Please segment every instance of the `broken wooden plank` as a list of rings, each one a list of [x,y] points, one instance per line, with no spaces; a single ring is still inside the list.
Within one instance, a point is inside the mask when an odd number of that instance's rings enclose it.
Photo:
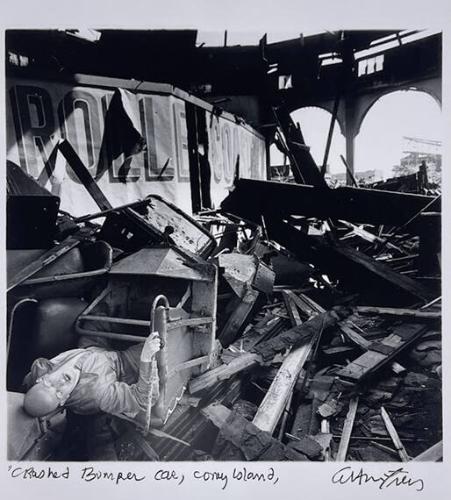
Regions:
[[[242,328],[243,328],[250,318],[251,313],[256,303],[259,293],[259,292],[249,287],[242,298],[237,297],[233,299],[236,303],[236,306],[225,324],[219,333],[218,338],[223,346],[226,347],[233,343]]]
[[[354,306],[354,310],[360,314],[368,314],[383,315],[405,317],[413,318],[418,319],[441,319],[441,312],[429,312],[412,309],[396,308],[383,307],[361,306]]]
[[[290,297],[290,296],[286,291],[282,291],[282,293],[286,306],[288,312],[293,326],[301,325],[302,321],[300,317],[299,312],[295,304]],[[284,434],[287,421],[292,401],[293,395],[292,391],[288,398],[283,414],[278,436],[279,440],[282,440]]]
[[[353,427],[359,401],[359,397],[355,396],[350,400],[348,412],[345,420],[339,445],[339,447],[335,461],[345,461]]]
[[[288,355],[283,362],[261,404],[253,421],[255,425],[261,429],[272,433],[274,430],[286,406],[301,371],[323,329],[335,323],[338,316],[337,312],[321,313],[314,317],[305,323],[294,328],[293,330],[299,329],[306,332],[309,327],[311,333],[310,338],[306,339],[303,344]]]
[[[414,280],[394,271],[388,266],[380,262],[353,248],[342,245],[335,245],[334,250],[337,254],[375,276],[385,280],[401,290],[402,290],[425,301],[430,300],[431,296],[431,292]]]
[[[339,322],[338,326],[342,333],[350,340],[365,351],[367,351],[371,343],[357,332],[354,324],[347,318]],[[308,308],[310,308],[310,314],[320,313],[325,312],[325,309],[315,302],[309,297],[303,294],[298,297],[293,292],[289,292],[290,298],[295,302],[297,306],[301,308],[302,304]],[[405,368],[397,362],[392,362],[390,366],[393,372],[398,374],[404,372]]]
[[[310,341],[287,356],[272,383],[261,404],[253,421],[256,426],[261,429],[271,433],[273,432],[282,414],[302,368],[312,350],[315,339],[311,339]]]
[[[365,339],[355,330],[354,326],[350,320],[347,318],[339,322],[338,326],[342,333],[362,349],[367,350],[371,342]],[[308,309],[304,311],[311,315],[325,312],[324,308],[315,302],[309,297],[303,294],[298,297],[292,292],[290,292],[290,297],[296,304],[296,305],[302,309],[302,305]]]
[[[93,199],[102,211],[109,210],[113,208],[111,204],[97,184],[73,147],[69,141],[64,139],[58,143],[58,147],[68,164],[70,166]]]
[[[262,362],[271,360],[275,355],[308,339],[313,337],[316,332],[329,327],[336,323],[341,317],[335,310],[318,315],[305,323],[284,331],[275,337],[259,344],[254,347],[252,352],[243,354],[232,360],[229,364],[221,366],[209,371],[194,379],[189,383],[190,393],[194,394],[211,387],[219,381],[224,380],[238,373],[248,369]]]
[[[292,252],[301,260],[307,261],[318,266],[333,278],[341,280],[351,288],[359,291],[363,291],[374,300],[381,301],[381,305],[397,305],[401,302],[406,303],[412,303],[412,298],[420,299],[424,302],[431,300],[432,294],[430,290],[416,281],[395,271],[389,266],[357,250],[342,244],[334,244],[329,242],[324,238],[307,235],[281,219],[267,216],[267,224],[270,237]],[[362,290],[362,283],[366,283],[366,288]],[[377,294],[373,293],[377,289]]]
[[[401,248],[391,243],[385,239],[375,235],[364,229],[363,226],[358,226],[343,220],[339,222],[352,230],[340,239],[342,240],[348,239],[353,236],[358,236],[366,241],[374,244],[379,243],[386,244],[387,247],[397,251],[400,253],[405,254],[406,252]]]
[[[235,188],[221,204],[222,209],[226,212],[245,218],[259,224],[261,216],[281,218],[287,214],[314,217],[325,220],[329,217],[349,221],[354,223],[385,224],[389,225],[404,224],[409,217],[425,207],[432,202],[433,210],[440,210],[440,200],[430,196],[382,191],[372,189],[345,187],[340,187],[336,189],[324,189],[308,185],[249,179],[239,179],[235,184]]]
[[[282,353],[288,349],[293,349],[299,347],[304,343],[310,340],[327,328],[336,325],[337,321],[341,320],[349,314],[349,311],[344,308],[337,307],[330,311],[316,315],[304,323],[296,326],[282,333],[271,339],[256,346],[254,351],[261,355],[264,361],[270,361],[277,353]]]
[[[359,383],[380,368],[387,364],[394,357],[428,330],[427,326],[414,323],[401,325],[393,329],[393,333],[381,340],[373,343],[368,347],[368,351],[364,353],[337,373],[338,377],[351,381],[355,383]]]
[[[444,442],[440,441],[435,444],[411,460],[416,461],[427,462],[425,461],[433,462],[437,462],[443,460],[443,443]]]
[[[420,307],[421,310],[426,309],[436,304],[441,301],[441,296],[439,296],[427,303]]]
[[[288,314],[290,318],[292,325],[295,326],[302,323],[302,321],[300,317],[299,312],[295,304],[292,300],[290,296],[287,292],[288,291],[282,291],[282,294]]]
[[[303,294],[296,295],[293,291],[287,291],[285,292],[290,299],[291,299],[294,304],[310,318],[321,312],[325,312],[325,309],[320,306],[312,300],[307,296]]]
[[[354,329],[351,325],[352,325],[351,321],[346,319],[339,323],[339,327],[342,332],[347,338],[360,347],[364,350],[368,350],[370,345],[371,345],[371,341],[367,340]]]
[[[255,353],[245,353],[238,356],[229,363],[218,367],[208,371],[196,378],[192,379],[189,383],[189,390],[191,394],[195,394],[213,386],[220,381],[228,379],[237,373],[242,372],[255,366],[262,362],[262,357]]]
[[[300,128],[293,121],[287,108],[283,106],[273,108],[274,115],[278,126],[279,132],[283,137],[285,141],[284,147],[286,148],[286,152],[289,157],[294,178],[297,183],[314,185],[324,189],[328,189],[327,184],[311,153],[309,148],[305,143],[303,135]]]
[[[367,352],[372,341],[367,340],[356,331],[353,324],[349,319],[345,319],[337,325],[346,337]],[[392,361],[390,365],[391,370],[395,373],[398,374],[402,373],[406,371],[405,367],[396,361]]]
[[[381,415],[388,432],[398,453],[400,457],[401,461],[406,462],[410,460],[410,458],[404,446],[401,441],[397,432],[387,412],[383,406],[381,408]]]

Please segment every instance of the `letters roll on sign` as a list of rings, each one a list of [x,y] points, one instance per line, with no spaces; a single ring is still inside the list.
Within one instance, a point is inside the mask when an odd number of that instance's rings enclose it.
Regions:
[[[210,166],[210,191],[213,205],[217,207],[226,196],[234,178],[238,155],[240,178],[266,179],[265,143],[263,137],[250,127],[236,121],[232,115],[224,113],[220,116],[213,115],[211,105],[169,85],[143,83],[136,92],[129,82],[82,76],[76,85],[62,82],[22,78],[8,78],[7,83],[7,159],[17,164],[55,194],[61,197],[61,208],[75,216],[80,216],[97,211],[98,208],[65,161],[54,149],[60,137],[68,139],[113,206],[119,206],[153,194],[159,194],[187,212],[192,213],[187,121],[185,104],[190,101],[205,114],[208,136],[208,158]],[[131,161],[125,165],[123,154],[114,159],[108,169],[99,168],[99,157],[105,154],[105,139],[105,118],[115,89],[120,86],[127,89],[127,110],[133,117],[133,123],[139,129],[147,148],[130,157]]]

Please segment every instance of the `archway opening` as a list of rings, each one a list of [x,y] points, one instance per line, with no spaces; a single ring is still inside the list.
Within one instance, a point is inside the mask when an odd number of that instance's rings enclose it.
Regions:
[[[331,118],[331,113],[323,108],[315,107],[303,107],[291,113],[291,117],[295,123],[299,123],[306,144],[310,147],[310,151],[315,161],[319,168],[322,167]],[[340,130],[339,123],[336,121],[327,163],[330,179],[334,182],[344,183],[346,176],[346,170],[342,161],[339,155],[345,155],[345,139]],[[285,162],[283,155],[274,144],[270,147],[271,165],[281,165]],[[285,164],[289,164],[288,159]]]
[[[364,118],[355,142],[355,158],[354,169],[356,177],[364,183],[405,175],[418,172],[419,165],[424,160],[428,168],[428,176],[430,181],[440,184],[441,174],[441,148],[443,131],[441,110],[436,100],[430,95],[422,91],[412,90],[403,90],[390,93],[381,97],[372,105]]]

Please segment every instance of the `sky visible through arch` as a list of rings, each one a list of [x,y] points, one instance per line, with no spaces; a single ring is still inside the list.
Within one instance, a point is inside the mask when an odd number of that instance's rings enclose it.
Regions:
[[[406,144],[404,136],[437,141],[441,141],[443,133],[442,119],[440,107],[433,97],[423,92],[410,90],[408,91],[395,91],[380,98],[370,109],[364,119],[355,144],[355,171],[360,172],[368,170],[381,170],[385,178],[391,178],[393,165],[398,165],[403,155]],[[312,154],[317,164],[322,165],[328,131],[330,123],[330,113],[321,108],[302,108],[291,114],[295,122],[299,122],[306,143],[310,146]],[[345,169],[339,155],[345,156],[345,141],[337,123],[336,125],[328,161],[331,174],[344,173]],[[283,156],[272,148],[271,157],[271,164],[282,164]]]
[[[429,95],[423,92],[409,90],[407,91],[395,91],[380,98],[370,109],[364,119],[355,143],[355,171],[380,170],[384,178],[393,177],[392,168],[400,163],[406,147],[404,136],[436,141],[443,141],[443,121],[438,103]],[[300,123],[306,143],[310,146],[314,158],[318,165],[322,165],[327,136],[330,123],[330,113],[320,108],[305,108],[292,113],[293,120]],[[345,142],[338,125],[336,125],[328,162],[332,174],[346,172],[340,155],[345,156]],[[252,31],[248,32],[227,30],[227,45],[257,45],[264,33]],[[267,42],[272,43],[298,37],[302,33],[304,37],[327,31],[324,28],[306,30],[277,32],[267,31]],[[224,31],[200,31],[197,36],[197,43],[213,46],[224,46]],[[271,164],[280,166],[283,162],[283,155],[272,145],[271,150]],[[420,38],[435,31],[427,30],[407,37],[411,39]]]

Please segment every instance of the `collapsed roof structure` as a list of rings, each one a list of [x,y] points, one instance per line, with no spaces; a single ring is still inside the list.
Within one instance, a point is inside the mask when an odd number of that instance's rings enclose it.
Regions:
[[[258,45],[211,47],[196,44],[196,31],[62,30],[11,30],[7,32],[7,133],[8,367],[9,455],[10,459],[221,460],[441,460],[441,195],[428,180],[425,166],[409,178],[385,186],[359,187],[354,178],[354,141],[369,107],[381,96],[396,89],[420,88],[441,102],[441,34],[399,30],[329,32],[270,44],[264,35]],[[160,396],[143,421],[102,414],[82,415],[69,405],[41,418],[26,415],[22,382],[35,358],[51,359],[82,344],[122,352],[156,332],[163,343],[155,358]],[[332,112],[323,163],[318,166],[290,112],[301,107],[316,105]],[[345,135],[348,186],[332,189],[325,178],[327,162],[335,122]],[[290,173],[286,183],[272,180],[269,148],[274,142],[289,160]]]

